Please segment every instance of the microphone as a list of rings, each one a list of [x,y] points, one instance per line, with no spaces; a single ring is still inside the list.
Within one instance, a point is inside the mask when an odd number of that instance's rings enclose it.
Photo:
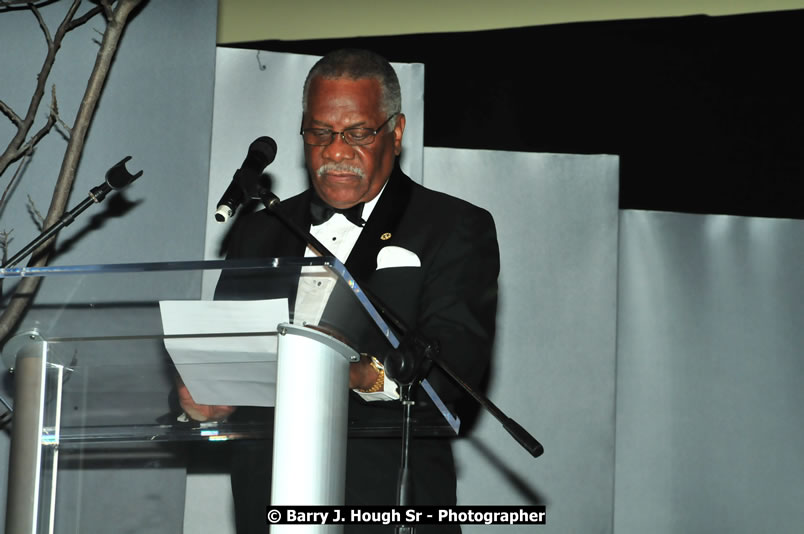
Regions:
[[[248,153],[241,167],[235,173],[231,183],[225,191],[218,203],[214,216],[217,222],[223,223],[233,216],[238,207],[250,196],[250,192],[255,190],[259,177],[263,171],[275,158],[277,151],[277,144],[271,137],[263,136],[253,141],[249,147]]]

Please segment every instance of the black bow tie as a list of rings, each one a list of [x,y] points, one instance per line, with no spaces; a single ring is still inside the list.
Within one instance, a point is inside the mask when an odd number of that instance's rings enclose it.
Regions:
[[[310,209],[312,224],[315,226],[322,224],[330,219],[335,213],[339,213],[346,217],[351,222],[357,226],[362,227],[365,225],[365,221],[362,217],[362,212],[364,203],[359,203],[349,208],[343,209],[334,208],[325,203],[318,195],[313,194],[310,205]]]

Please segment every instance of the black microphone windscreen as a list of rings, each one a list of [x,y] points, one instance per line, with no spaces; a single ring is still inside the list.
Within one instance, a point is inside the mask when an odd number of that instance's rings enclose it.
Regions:
[[[275,141],[271,138],[266,136],[262,136],[253,141],[249,147],[248,155],[244,163],[244,167],[248,167],[260,173],[275,159],[277,152],[277,146]]]

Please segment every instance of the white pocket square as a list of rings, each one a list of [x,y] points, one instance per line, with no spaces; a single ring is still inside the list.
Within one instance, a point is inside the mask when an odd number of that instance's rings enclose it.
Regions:
[[[385,268],[402,267],[421,267],[421,262],[417,254],[404,248],[396,246],[385,246],[379,252],[377,258],[377,270]]]

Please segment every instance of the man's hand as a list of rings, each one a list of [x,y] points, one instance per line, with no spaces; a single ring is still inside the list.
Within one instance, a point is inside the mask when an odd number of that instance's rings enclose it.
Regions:
[[[177,376],[177,389],[180,406],[191,419],[202,422],[207,421],[219,421],[224,419],[230,415],[235,411],[235,407],[231,406],[217,405],[209,405],[197,404],[192,397],[188,389],[179,376]]]
[[[375,384],[379,376],[377,369],[371,365],[371,357],[363,353],[359,361],[350,364],[349,379],[349,389],[368,390]],[[324,326],[312,325],[305,325],[306,327],[326,334],[351,347],[355,347],[343,334],[339,332]]]
[[[366,355],[361,355],[360,362],[350,363],[349,378],[349,389],[368,390],[373,386],[379,377],[379,373],[371,364],[371,358]]]

